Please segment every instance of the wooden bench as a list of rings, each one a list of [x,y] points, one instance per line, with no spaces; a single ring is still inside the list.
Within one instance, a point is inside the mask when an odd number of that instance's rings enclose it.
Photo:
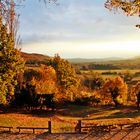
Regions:
[[[50,132],[49,128],[45,127],[19,127],[15,128],[18,129],[20,134],[22,128],[23,129],[32,129],[33,131],[34,134],[35,132],[35,130],[39,130],[44,129],[45,131],[45,129],[49,131],[47,132]]]
[[[13,130],[13,127],[11,126],[0,126],[0,128],[6,129],[10,129],[9,130],[10,133],[12,128]]]

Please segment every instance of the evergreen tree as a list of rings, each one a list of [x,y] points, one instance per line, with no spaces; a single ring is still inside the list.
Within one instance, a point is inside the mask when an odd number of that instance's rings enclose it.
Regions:
[[[22,72],[24,64],[24,62],[20,55],[20,51],[19,50],[14,48],[15,46],[15,42],[13,34],[9,31],[8,31],[7,27],[8,26],[3,24],[2,17],[0,17],[0,104],[4,104],[9,103],[9,102],[11,98],[14,94],[15,85],[17,84],[17,75],[21,73],[19,72]]]

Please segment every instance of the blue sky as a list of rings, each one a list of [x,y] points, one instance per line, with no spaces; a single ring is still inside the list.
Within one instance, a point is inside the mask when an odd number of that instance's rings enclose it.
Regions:
[[[82,58],[93,58],[116,57],[131,57],[140,55],[140,30],[134,26],[135,24],[140,23],[140,19],[137,17],[128,17],[120,12],[115,14],[107,10],[104,6],[105,0],[58,0],[58,4],[56,5],[52,3],[45,6],[44,4],[37,1],[38,0],[31,1],[33,0],[28,0],[24,2],[24,7],[20,9],[20,33],[22,40],[22,51],[32,53],[39,53],[48,55],[52,56],[57,53],[62,57],[67,58],[75,58],[73,57]]]

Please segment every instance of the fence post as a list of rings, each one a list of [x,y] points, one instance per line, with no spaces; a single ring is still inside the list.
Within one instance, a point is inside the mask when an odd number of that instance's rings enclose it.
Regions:
[[[78,133],[81,133],[81,120],[78,120]]]
[[[51,121],[48,121],[48,133],[52,133],[51,130]]]

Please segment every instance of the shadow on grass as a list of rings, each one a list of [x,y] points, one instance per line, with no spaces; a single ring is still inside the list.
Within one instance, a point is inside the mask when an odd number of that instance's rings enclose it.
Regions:
[[[60,139],[67,140],[74,140],[72,139],[81,140],[87,140],[92,139],[96,140],[94,139],[99,140],[103,139],[110,140],[117,139],[117,137],[118,135],[120,140],[124,140],[125,138],[128,139],[129,135],[133,135],[133,131],[120,131],[116,130],[118,131],[111,131],[110,133],[106,132],[97,134],[93,133],[93,132],[89,134],[86,134],[82,133],[84,134],[72,133],[55,133],[51,134],[43,133],[36,135],[36,137],[32,140],[36,140],[41,139],[39,140],[43,139],[42,140],[46,139],[49,140],[56,140],[54,139],[62,140]],[[140,134],[135,135],[137,136],[132,140],[136,140],[134,139],[137,138],[139,138]]]
[[[79,139],[80,140],[83,136],[84,138],[85,134],[69,133],[55,133],[51,134],[44,133],[36,135],[36,137],[32,140],[38,140],[38,139],[42,140],[40,139],[45,140],[43,139],[52,140],[58,140],[56,139],[60,140],[63,139],[64,140],[68,140],[73,139],[74,136],[77,140]]]
[[[87,106],[82,106],[70,105],[66,107],[62,107],[58,109],[57,109],[56,113],[62,116],[71,117],[80,117],[84,118],[90,116],[92,114],[94,114],[102,112],[109,109],[113,109],[115,107],[105,106],[101,106],[95,107],[95,106],[93,107],[89,106],[91,107]]]
[[[18,114],[31,115],[37,117],[51,117],[57,114],[57,115],[71,117],[85,117],[90,114],[92,114],[103,111],[104,109],[105,111],[105,108],[97,107],[81,106],[71,105],[67,105],[65,106],[60,106],[56,108],[56,110],[52,111],[54,110],[38,109],[27,110],[24,108],[6,108],[0,111],[0,114],[7,114],[14,113]]]
[[[121,118],[134,118],[140,116],[140,111],[135,108],[128,107],[124,107],[122,108],[117,108],[120,110],[117,112],[115,112],[111,114],[103,116],[99,117],[101,116],[95,118],[98,119],[106,119]]]
[[[69,105],[65,106],[60,106],[55,109],[57,110],[41,110],[39,109],[27,110],[23,108],[10,108],[3,110],[5,111],[0,112],[0,114],[4,114],[13,113],[19,114],[30,115],[34,117],[52,117],[56,115],[58,115],[66,117],[72,117],[87,118],[91,116],[92,118],[92,115],[94,119],[104,119],[121,118],[133,118],[139,116],[140,116],[140,110],[136,110],[138,109],[135,107],[122,107],[116,108],[113,106],[100,106],[96,107],[82,106],[72,105]]]
[[[97,119],[105,119],[120,118],[124,118],[129,117],[127,118],[132,118],[140,116],[140,110],[139,110],[135,107],[119,107],[117,108],[113,106],[101,106],[95,107],[79,106],[69,106],[71,107],[66,107],[58,109],[56,112],[57,114],[68,117],[79,117],[87,119],[89,118],[90,120],[90,118]]]
[[[128,130],[129,131],[118,130],[120,131],[116,130],[118,131],[110,131],[112,132],[108,133],[109,132],[96,134],[94,133],[86,134],[70,133],[55,133],[49,134],[45,132],[43,133],[30,134],[26,133],[21,134],[17,133],[16,135],[16,133],[8,134],[2,134],[0,135],[0,139],[24,139],[41,140],[88,140],[90,139],[99,140],[103,139],[108,140],[118,139],[120,140],[129,139],[133,140],[140,139],[140,134],[138,130],[134,131]]]
[[[51,110],[47,110],[43,109],[42,110],[40,109],[36,109],[28,110],[24,108],[6,108],[2,110],[1,109],[0,114],[9,114],[13,113],[18,114],[30,115],[36,117],[51,117],[55,115],[55,111]]]

